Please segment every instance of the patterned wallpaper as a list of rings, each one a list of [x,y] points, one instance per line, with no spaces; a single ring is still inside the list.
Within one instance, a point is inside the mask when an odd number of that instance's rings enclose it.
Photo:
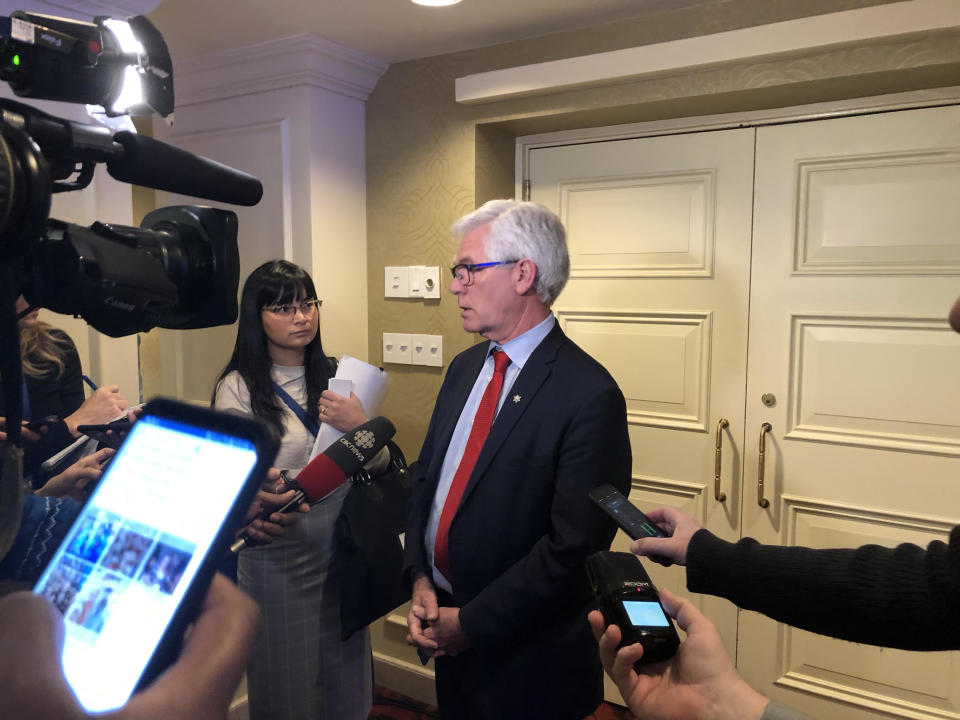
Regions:
[[[372,363],[382,359],[382,332],[417,332],[443,335],[444,367],[455,354],[482,338],[464,333],[444,274],[442,299],[426,302],[382,297],[384,265],[448,265],[456,248],[449,234],[450,223],[486,199],[513,195],[513,139],[518,135],[564,129],[758,109],[957,84],[960,77],[960,34],[945,32],[898,42],[835,49],[811,55],[648,78],[632,82],[469,106],[454,102],[454,80],[467,74],[669,40],[829,12],[881,4],[888,0],[733,0],[721,6],[661,12],[646,19],[397,64],[388,69],[367,102],[367,194],[370,355]],[[382,411],[398,426],[397,439],[411,460],[418,454],[444,369],[389,364],[394,385]]]

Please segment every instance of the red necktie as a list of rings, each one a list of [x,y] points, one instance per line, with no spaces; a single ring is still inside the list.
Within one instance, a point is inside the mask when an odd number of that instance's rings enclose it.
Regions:
[[[467,483],[491,426],[496,412],[497,403],[503,383],[505,371],[511,360],[502,350],[497,349],[492,352],[494,360],[494,373],[485,390],[475,416],[471,430],[459,465],[451,483],[440,518],[437,530],[434,552],[434,564],[448,580],[451,578],[449,566],[448,543],[448,534],[452,520],[455,515]]]

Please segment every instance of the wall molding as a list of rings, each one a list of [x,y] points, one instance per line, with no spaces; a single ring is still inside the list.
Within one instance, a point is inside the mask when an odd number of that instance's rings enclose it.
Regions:
[[[160,4],[160,0],[42,0],[38,2],[18,3],[17,8],[26,9],[31,12],[50,14],[57,16],[75,18],[90,21],[93,17],[105,15],[120,19],[124,19],[137,15],[145,15],[151,12]]]
[[[389,65],[380,59],[310,34],[302,34],[213,54],[174,64],[174,82],[177,108],[245,95],[301,86],[323,89],[365,101]]]
[[[818,52],[830,47],[861,45],[908,35],[960,27],[960,4],[953,0],[910,0],[878,6],[839,12],[637,47],[468,75],[455,80],[456,102],[468,104],[498,101],[514,97],[546,94],[581,87],[608,84],[729,63],[748,63],[770,58]]]

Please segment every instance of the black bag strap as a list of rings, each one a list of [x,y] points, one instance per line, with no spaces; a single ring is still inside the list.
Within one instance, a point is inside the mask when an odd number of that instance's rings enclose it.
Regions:
[[[319,434],[319,423],[312,419],[302,407],[284,390],[274,381],[274,386],[275,392],[298,418],[314,438]]]

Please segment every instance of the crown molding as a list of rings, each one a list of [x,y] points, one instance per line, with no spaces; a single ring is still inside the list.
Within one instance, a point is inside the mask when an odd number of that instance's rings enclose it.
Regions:
[[[160,4],[160,0],[40,0],[28,2],[13,2],[5,0],[2,4],[4,8],[0,14],[8,14],[14,10],[21,9],[39,13],[84,20],[88,21],[97,16],[107,16],[122,19],[137,15],[146,15],[154,10]]]
[[[909,0],[888,4],[803,18],[673,41],[468,75],[455,79],[455,101],[466,104],[498,101],[513,97],[548,94],[578,87],[603,85],[736,62],[754,62],[778,56],[799,55],[831,47],[860,44],[892,39],[914,33],[923,33],[960,27],[960,4],[955,0]]]
[[[303,34],[209,55],[178,63],[174,60],[174,83],[177,108],[227,98],[300,86],[308,86],[320,88],[362,100],[366,99],[389,64],[380,59],[310,34]]]

